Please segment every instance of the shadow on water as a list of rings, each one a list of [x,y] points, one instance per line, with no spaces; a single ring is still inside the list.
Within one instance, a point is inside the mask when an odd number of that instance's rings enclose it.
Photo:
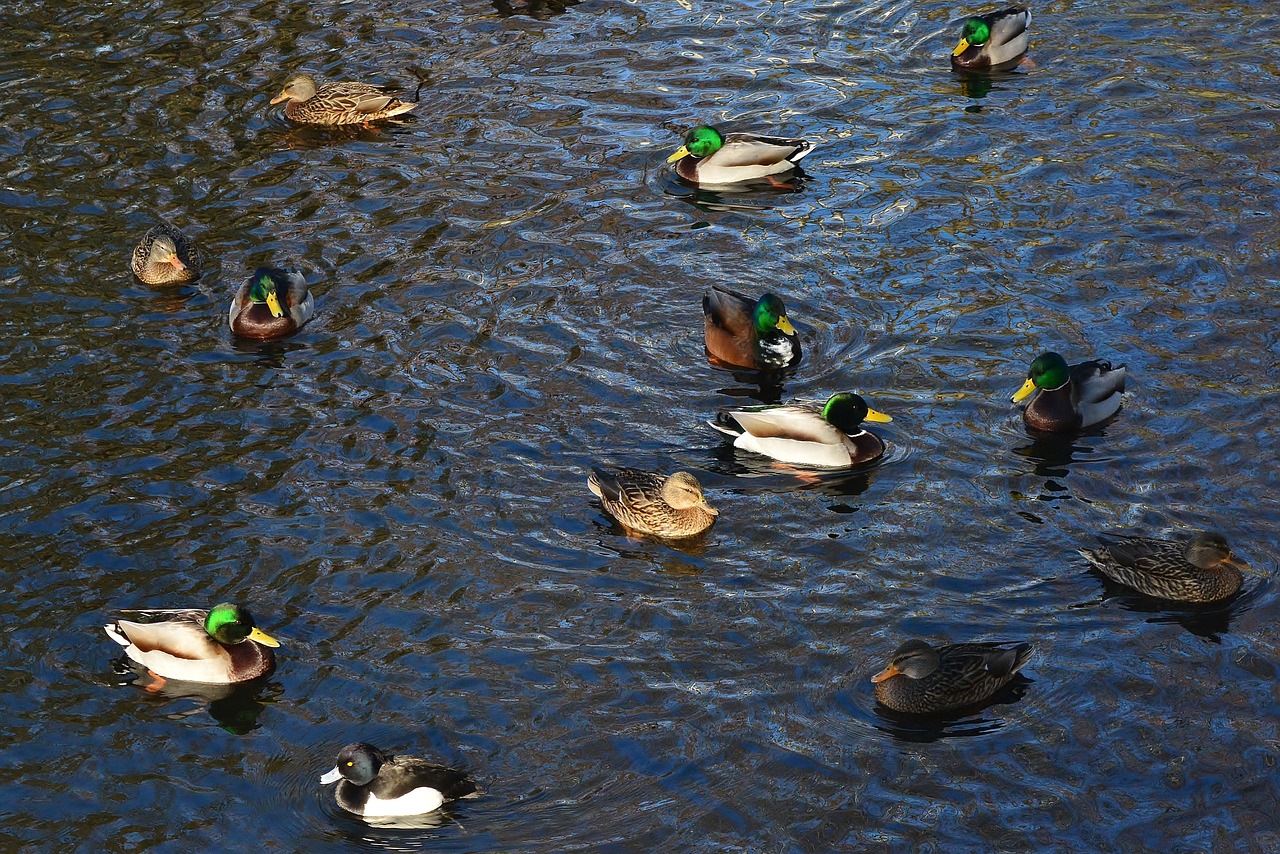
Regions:
[[[665,194],[679,199],[704,212],[723,212],[764,211],[776,206],[789,196],[804,192],[807,177],[803,169],[798,166],[783,176],[773,176],[774,180],[759,179],[731,184],[708,186],[691,185],[676,176],[669,170],[664,170],[659,180],[662,190]]]
[[[1244,587],[1231,597],[1212,603],[1181,603],[1147,596],[1109,578],[1090,565],[1085,570],[1102,585],[1102,596],[1099,604],[1114,600],[1123,610],[1149,616],[1145,621],[1152,624],[1174,624],[1180,626],[1193,635],[1214,643],[1221,643],[1223,636],[1230,632],[1232,622],[1251,607],[1266,585],[1259,584],[1250,589]]]
[[[916,715],[898,712],[876,702],[874,709],[876,717],[873,726],[899,740],[915,743],[930,743],[947,738],[963,738],[984,735],[997,731],[1007,724],[1003,719],[994,717],[980,717],[980,713],[995,706],[1010,705],[1022,700],[1033,681],[1019,673],[1012,681],[986,701],[944,714],[932,715]]]
[[[238,352],[253,355],[255,364],[264,368],[279,368],[283,366],[287,355],[291,352],[308,349],[306,344],[290,340],[258,341],[232,336],[233,347]]]
[[[735,382],[745,385],[717,389],[718,394],[736,398],[751,398],[765,405],[782,404],[786,382],[796,374],[798,366],[792,366],[784,369],[755,371],[725,366],[709,358],[709,364],[721,370],[729,370]]]
[[[266,706],[280,696],[283,690],[281,684],[270,682],[270,676],[250,682],[233,685],[219,685],[168,679],[156,676],[149,671],[135,666],[124,656],[112,661],[113,684],[120,686],[130,685],[142,689],[146,695],[156,700],[173,701],[191,700],[195,703],[186,710],[167,712],[165,716],[171,719],[183,719],[207,711],[222,729],[234,735],[244,735],[260,727],[259,718]]]
[[[539,20],[547,20],[555,16],[563,14],[571,8],[578,5],[581,0],[525,0],[521,2],[512,3],[505,0],[493,0],[492,5],[501,17],[509,17],[524,15]]]

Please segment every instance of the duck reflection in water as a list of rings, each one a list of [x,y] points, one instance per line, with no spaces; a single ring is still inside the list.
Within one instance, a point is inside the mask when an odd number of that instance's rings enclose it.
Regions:
[[[581,0],[524,0],[524,2],[511,3],[506,0],[493,0],[492,4],[501,17],[512,17],[518,15],[526,15],[537,20],[547,20],[555,16],[565,13],[570,7],[578,5]]]
[[[280,685],[269,682],[269,677],[243,683],[224,685],[183,681],[159,677],[144,668],[133,664],[123,656],[112,662],[116,685],[131,685],[141,688],[150,696],[168,701],[193,701],[190,708],[165,714],[171,719],[189,718],[207,710],[221,728],[232,735],[244,735],[258,728],[260,715],[281,691]]]
[[[1007,722],[998,717],[984,717],[979,714],[995,706],[1008,705],[1022,701],[1033,681],[1019,672],[1012,681],[981,703],[943,713],[927,714],[913,714],[896,711],[877,702],[873,708],[877,719],[873,724],[877,729],[905,742],[918,743],[930,743],[947,738],[962,738],[989,734],[1003,728]]]

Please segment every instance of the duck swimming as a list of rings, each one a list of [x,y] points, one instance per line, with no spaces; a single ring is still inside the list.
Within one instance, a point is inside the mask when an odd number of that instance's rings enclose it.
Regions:
[[[207,611],[194,609],[138,610],[122,612],[139,618],[135,620],[119,619],[103,627],[109,637],[124,647],[127,656],[159,677],[184,681],[214,684],[231,684],[249,681],[271,673],[275,665],[273,649],[279,647],[279,642],[258,628],[248,609],[233,603],[222,603]]]
[[[797,334],[787,315],[783,301],[772,293],[766,293],[755,300],[716,284],[703,298],[706,351],[713,361],[727,366],[758,370],[768,370],[786,368],[798,363],[801,357],[801,349]]]
[[[1007,9],[967,19],[963,26],[962,35],[951,56],[952,69],[958,71],[980,72],[1009,70],[1017,65],[1029,46],[1029,26],[1031,18],[1029,11],[1023,7],[1012,7]]]
[[[1035,649],[1027,642],[1010,646],[998,643],[966,643],[934,647],[922,640],[909,640],[896,649],[889,665],[872,677],[878,702],[895,711],[916,714],[938,713],[981,703],[1011,681],[1030,659]]]
[[[795,169],[799,161],[813,149],[813,145],[805,139],[764,136],[747,133],[734,133],[722,134],[714,127],[703,125],[694,128],[687,133],[684,144],[666,160],[674,164],[677,175],[687,181],[699,184],[729,184],[779,175]]]
[[[732,439],[735,447],[765,455],[779,461],[801,466],[824,467],[846,467],[875,461],[885,453],[885,445],[880,438],[862,427],[863,421],[890,422],[892,417],[870,409],[862,397],[854,393],[843,392],[832,396],[824,405],[803,403],[724,410],[708,425]]]
[[[160,223],[148,230],[132,252],[131,268],[136,277],[147,284],[156,285],[187,283],[197,280],[202,273],[202,259],[198,250],[182,231],[167,223]]]
[[[627,467],[610,472],[596,468],[588,478],[588,488],[600,499],[603,509],[629,531],[670,539],[688,538],[703,533],[714,524],[719,512],[709,505],[696,478],[688,472],[676,472],[669,477]]]
[[[1055,352],[1047,352],[1037,357],[1030,365],[1027,380],[1013,396],[1013,402],[1019,402],[1037,393],[1022,414],[1026,426],[1036,430],[1052,432],[1070,432],[1099,423],[1114,415],[1121,406],[1121,395],[1125,389],[1125,366],[1113,367],[1109,361],[1092,360],[1069,366],[1061,355]]]
[[[310,320],[314,313],[314,300],[308,289],[303,275],[297,271],[261,267],[240,287],[231,302],[228,313],[228,324],[237,337],[259,340],[273,340],[293,334]]]
[[[450,801],[478,796],[477,786],[463,772],[413,757],[388,754],[367,743],[356,742],[345,746],[338,755],[336,766],[320,778],[322,785],[338,782],[335,795],[338,806],[354,814],[366,817],[390,817],[419,815],[437,810]]]
[[[413,110],[418,104],[399,100],[382,87],[356,82],[335,82],[318,85],[313,77],[302,72],[289,77],[278,95],[270,101],[272,105],[285,101],[285,117],[299,123],[331,126],[366,123],[388,118]]]
[[[1081,549],[1080,553],[1104,576],[1148,596],[1174,601],[1198,603],[1216,602],[1234,595],[1243,583],[1242,570],[1253,572],[1249,565],[1236,556],[1221,533],[1202,532],[1187,540],[1169,540],[1131,536],[1119,537],[1095,549]]]

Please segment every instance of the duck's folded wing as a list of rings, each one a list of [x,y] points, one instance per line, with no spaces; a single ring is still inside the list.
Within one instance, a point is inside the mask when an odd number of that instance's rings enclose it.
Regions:
[[[811,145],[807,140],[744,134],[727,134],[722,148],[713,155],[717,166],[728,167],[770,165],[786,161],[796,162],[811,150]]]
[[[158,622],[137,622],[121,619],[115,622],[122,633],[142,652],[159,650],[177,658],[196,659],[208,658],[213,643],[202,624],[183,619],[165,620]]]
[[[780,438],[824,444],[839,445],[844,441],[844,434],[825,420],[815,407],[804,403],[782,406],[753,409],[730,410],[727,414],[739,423],[745,431],[759,438]]]

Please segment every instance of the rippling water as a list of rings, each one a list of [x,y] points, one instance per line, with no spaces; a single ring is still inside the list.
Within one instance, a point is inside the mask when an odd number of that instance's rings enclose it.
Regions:
[[[1101,531],[1218,528],[1268,577],[1275,569],[1277,508],[1277,20],[1258,4],[1055,3],[1036,9],[1030,66],[981,86],[952,76],[945,63],[965,10],[936,3],[416,3],[53,4],[16,0],[0,37],[0,275],[10,298],[0,326],[0,540],[6,559],[2,845],[119,850],[729,850],[1276,850],[1278,731],[1273,583],[1256,577],[1228,608],[1167,610],[1104,587],[1073,552]],[[757,389],[704,361],[699,296],[712,281],[783,294],[807,354],[783,395],[816,398],[850,387],[893,416],[888,459],[867,472],[802,482],[727,451],[701,421]],[[243,599],[283,644],[277,675],[250,695],[173,696],[134,685],[99,627],[116,607],[207,605]],[[867,678],[906,637],[1033,640],[1039,650],[1018,690],[971,717],[934,723],[897,720],[875,705]],[[340,814],[317,782],[341,745],[357,738],[467,766],[487,792],[435,828],[375,828]],[[704,120],[816,139],[800,192],[721,197],[674,186],[662,163],[688,125]],[[1131,394],[1116,421],[1071,441],[1032,441],[1008,403],[1034,354],[1049,348],[1127,363]],[[590,465],[695,470],[723,516],[702,545],[685,550],[621,537],[584,488]],[[430,73],[414,122],[348,133],[291,128],[268,102],[292,68],[335,78],[411,84],[410,64]],[[266,261],[307,271],[318,316],[299,336],[273,346],[236,345],[225,328],[226,300],[251,269]],[[148,288],[128,275],[132,243],[161,216],[197,236],[211,267],[192,287]]]

